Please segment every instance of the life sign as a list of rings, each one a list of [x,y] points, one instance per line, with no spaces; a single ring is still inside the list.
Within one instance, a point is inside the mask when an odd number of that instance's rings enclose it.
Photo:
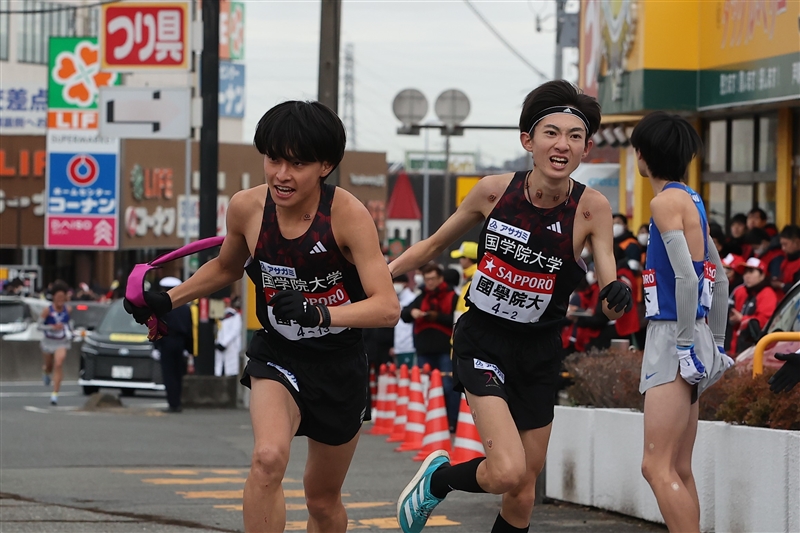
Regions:
[[[190,30],[190,8],[188,2],[154,2],[126,3],[107,3],[101,7],[100,34],[100,52],[102,69],[110,71],[159,70],[189,70],[191,53]]]

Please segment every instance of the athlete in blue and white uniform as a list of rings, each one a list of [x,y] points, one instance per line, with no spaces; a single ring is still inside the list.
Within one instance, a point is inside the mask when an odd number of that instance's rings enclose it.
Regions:
[[[688,165],[701,148],[700,138],[691,125],[679,116],[656,112],[644,117],[632,132],[631,143],[636,150],[640,174],[650,179],[655,195],[651,203],[650,237],[643,279],[646,315],[649,319],[640,382],[640,391],[645,394],[643,474],[653,490],[669,531],[699,532],[699,501],[691,467],[691,459],[698,422],[697,396],[715,382],[734,363],[723,351],[727,312],[728,284],[717,249],[709,244],[708,222],[702,200],[697,193],[683,183]]]
[[[51,382],[50,374],[52,373],[53,390],[51,394],[51,404],[56,406],[58,399],[58,394],[63,376],[63,364],[71,344],[72,332],[71,333],[69,309],[66,304],[68,287],[63,281],[55,281],[52,287],[52,304],[42,311],[40,318],[40,325],[43,335],[40,345],[43,356],[43,380],[46,386]]]

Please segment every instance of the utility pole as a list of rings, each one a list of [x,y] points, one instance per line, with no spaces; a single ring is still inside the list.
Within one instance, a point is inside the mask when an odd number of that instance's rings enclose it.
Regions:
[[[341,20],[341,0],[321,0],[320,42],[318,86],[318,101],[324,104],[338,114],[339,78],[339,63]],[[339,185],[339,171],[338,167],[329,176],[326,181],[334,185]]]
[[[565,12],[564,8],[567,0],[556,0],[556,41],[555,58],[554,79],[558,80],[563,79],[563,55],[562,32]]]
[[[199,238],[215,237],[217,233],[218,126],[219,56],[219,24],[220,0],[202,0],[203,34],[203,49],[201,59],[201,71],[202,122],[200,138]],[[201,302],[198,329],[198,352],[195,364],[195,370],[198,375],[214,375],[214,323],[208,319],[207,302]],[[198,264],[203,265],[219,252],[215,249],[200,252]]]
[[[355,77],[354,72],[354,47],[352,42],[345,45],[344,60],[344,81],[343,110],[341,116],[346,128],[349,146],[353,150],[357,149],[356,132],[354,86]]]

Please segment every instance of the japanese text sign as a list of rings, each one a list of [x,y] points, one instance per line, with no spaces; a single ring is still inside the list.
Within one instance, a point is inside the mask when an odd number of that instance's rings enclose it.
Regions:
[[[190,7],[188,2],[151,2],[149,3],[119,3],[107,4],[102,7],[100,27],[100,40],[101,62],[103,69],[118,71],[145,70],[186,70],[190,68],[191,47],[189,38],[190,16]]]
[[[220,59],[244,60],[244,4],[240,2],[231,2],[228,0],[220,0],[219,27],[219,49]]]
[[[219,92],[218,96],[219,114],[220,117],[231,117],[242,118],[244,115],[244,106],[245,66],[225,61],[220,61],[219,72]]]
[[[9,83],[4,79],[0,79],[0,135],[25,135],[36,134],[43,135],[46,129],[47,113],[47,89],[40,83]]]
[[[61,249],[77,248],[99,250],[116,250],[118,246],[118,205],[119,201],[118,180],[119,140],[101,138],[89,133],[51,131],[47,138],[47,149],[45,235],[45,247]]]

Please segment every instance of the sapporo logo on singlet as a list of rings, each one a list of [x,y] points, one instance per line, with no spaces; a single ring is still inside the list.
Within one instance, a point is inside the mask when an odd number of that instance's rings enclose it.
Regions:
[[[330,273],[323,277],[315,277],[311,280],[305,280],[297,277],[295,268],[289,267],[270,265],[261,261],[262,273],[262,287],[267,303],[278,292],[282,290],[296,290],[302,292],[307,301],[311,304],[323,304],[328,307],[351,304],[350,298],[344,286],[342,273],[338,270]],[[269,319],[274,329],[287,339],[296,340],[319,337],[330,334],[337,334],[350,328],[344,327],[333,327],[325,328],[321,327],[307,328],[300,326],[294,321],[279,320],[274,315],[272,307],[267,306]]]
[[[481,309],[512,321],[522,323],[538,322],[548,306],[555,288],[556,274],[529,272],[515,268],[488,251],[483,257],[473,278],[470,288],[470,300]]]

